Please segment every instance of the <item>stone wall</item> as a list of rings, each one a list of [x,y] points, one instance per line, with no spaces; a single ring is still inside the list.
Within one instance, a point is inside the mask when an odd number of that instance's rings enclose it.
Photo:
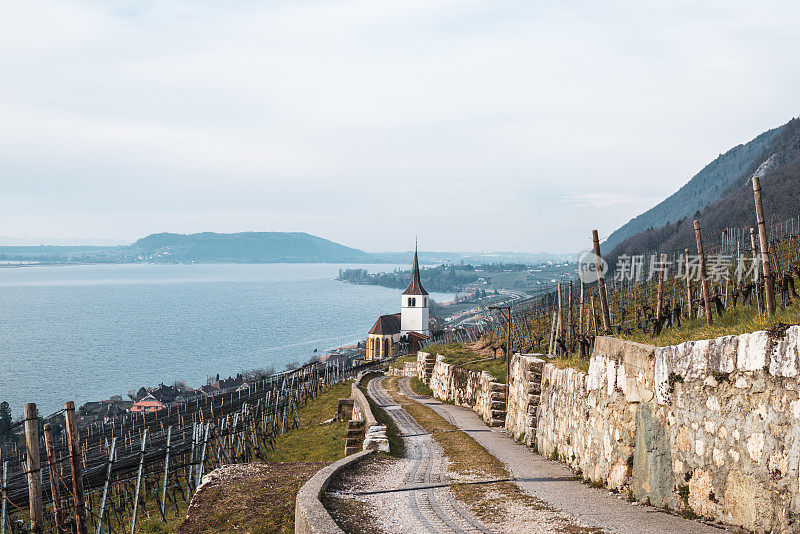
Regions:
[[[402,369],[393,368],[389,367],[389,376],[412,377],[417,376],[417,361],[412,361],[410,362],[404,362]]]
[[[697,515],[713,517],[757,532],[798,530],[795,517],[800,513],[799,469],[800,457],[800,401],[798,397],[798,355],[800,351],[800,327],[792,326],[781,339],[771,339],[767,332],[729,336],[656,349],[655,372],[657,402],[652,410],[652,419],[668,433],[672,468],[677,486],[688,488],[688,504]]]
[[[531,446],[535,445],[536,433],[538,422],[538,408],[540,401],[543,368],[545,361],[535,356],[515,354],[510,364],[509,385],[505,426],[507,432],[517,440]]]
[[[427,385],[429,385],[436,361],[436,355],[426,352],[420,351],[417,353],[416,376]]]
[[[295,534],[345,534],[343,530],[339,527],[324,507],[321,501],[322,496],[334,477],[344,470],[350,468],[369,455],[373,454],[373,450],[366,450],[346,457],[324,467],[319,471],[301,487],[296,497],[295,512]]]
[[[359,387],[363,377],[363,373],[357,377],[351,387],[351,398],[353,402],[352,416],[348,424],[345,452],[346,456],[361,450],[375,450],[389,452],[389,443],[386,434],[386,427],[378,424],[371,410],[368,400]]]
[[[531,370],[534,357],[518,356],[513,359],[507,430],[535,447],[545,456],[556,456],[586,477],[613,489],[628,491],[638,500],[731,524],[756,532],[798,530],[795,519],[800,513],[800,402],[798,395],[798,357],[800,353],[800,327],[790,327],[781,339],[772,340],[765,331],[660,348],[598,336],[587,374],[574,369],[561,369],[550,363],[544,364],[540,379]],[[527,435],[534,430],[530,417],[537,381],[542,389],[533,442]]]
[[[435,397],[443,401],[470,408],[474,411],[488,424],[493,427],[503,426],[505,422],[506,407],[505,402],[505,385],[498,382],[489,372],[466,369],[445,363],[443,356],[437,355],[427,384],[432,390]],[[421,368],[418,362],[417,369]]]

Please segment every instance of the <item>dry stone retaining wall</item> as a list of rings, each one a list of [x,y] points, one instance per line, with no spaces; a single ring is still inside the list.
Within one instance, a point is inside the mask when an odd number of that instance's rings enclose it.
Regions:
[[[403,369],[389,368],[389,376],[412,377],[417,376],[417,362],[414,361],[410,362],[404,362]]]
[[[427,385],[429,385],[436,361],[436,355],[426,352],[420,351],[417,353],[416,376]]]
[[[536,442],[536,432],[538,424],[538,409],[540,401],[544,360],[534,356],[515,354],[510,365],[509,388],[505,426],[507,432],[528,446],[534,446]]]
[[[471,370],[445,363],[443,356],[437,354],[429,374],[426,370],[430,367],[431,354],[419,352],[417,361],[418,377],[430,387],[435,397],[441,400],[470,408],[478,414],[486,423],[493,427],[500,427],[504,425],[506,413],[505,385],[498,382],[489,372]]]
[[[351,386],[351,397],[353,401],[352,417],[348,423],[345,454],[349,455],[362,450],[375,450],[389,453],[389,443],[386,434],[386,427],[379,424],[372,413],[368,400],[359,387],[363,374],[360,374]]]
[[[799,530],[800,496],[800,403],[798,381],[800,349],[800,327],[793,326],[779,339],[772,340],[765,331],[659,348],[606,337],[597,338],[588,373],[544,363],[540,379],[530,370],[537,357],[517,356],[513,359],[506,428],[512,435],[536,446],[544,456],[555,455],[592,481],[601,481],[609,488],[630,491],[635,498],[759,532]],[[535,427],[531,399],[538,383],[542,389]]]

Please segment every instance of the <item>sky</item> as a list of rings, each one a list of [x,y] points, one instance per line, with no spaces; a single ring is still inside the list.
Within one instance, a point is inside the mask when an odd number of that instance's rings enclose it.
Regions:
[[[604,236],[672,193],[721,153],[800,114],[799,2],[679,1],[568,1],[388,0],[202,1],[28,0],[6,4],[0,25],[0,236],[3,243],[126,243],[153,232],[303,231],[368,251],[409,250],[418,236],[423,250],[462,251],[572,252],[589,247],[593,227]]]

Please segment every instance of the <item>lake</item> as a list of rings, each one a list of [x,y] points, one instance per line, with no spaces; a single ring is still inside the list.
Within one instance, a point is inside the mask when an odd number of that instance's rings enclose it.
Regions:
[[[71,265],[0,268],[0,401],[8,400],[15,416],[21,415],[24,402],[36,402],[43,416],[61,408],[67,399],[79,405],[90,400],[99,400],[137,388],[182,380],[195,388],[205,383],[208,376],[229,376],[245,370],[274,367],[282,371],[287,363],[304,361],[328,349],[362,340],[379,315],[400,312],[400,290],[335,281],[339,268],[365,268],[375,272],[409,267],[402,265],[264,264],[214,264],[180,265],[133,264],[125,265]],[[453,294],[430,294],[435,300],[450,300]]]

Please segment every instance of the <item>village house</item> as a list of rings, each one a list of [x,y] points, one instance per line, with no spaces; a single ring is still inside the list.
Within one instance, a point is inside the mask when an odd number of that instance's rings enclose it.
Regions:
[[[134,403],[130,410],[131,412],[136,413],[142,412],[149,413],[157,411],[166,408],[167,405],[159,400],[151,393],[149,393],[141,399]]]
[[[216,395],[220,393],[220,390],[212,385],[205,385],[200,387],[197,391],[204,397],[208,397]]]
[[[107,401],[103,401],[102,405],[97,415],[96,420],[105,423],[116,422],[125,412],[125,410],[113,402]]]
[[[216,382],[211,385],[219,391],[217,392],[229,392],[234,391],[244,383],[243,375],[240,373],[234,377],[230,377],[226,379],[220,380],[218,374]]]

